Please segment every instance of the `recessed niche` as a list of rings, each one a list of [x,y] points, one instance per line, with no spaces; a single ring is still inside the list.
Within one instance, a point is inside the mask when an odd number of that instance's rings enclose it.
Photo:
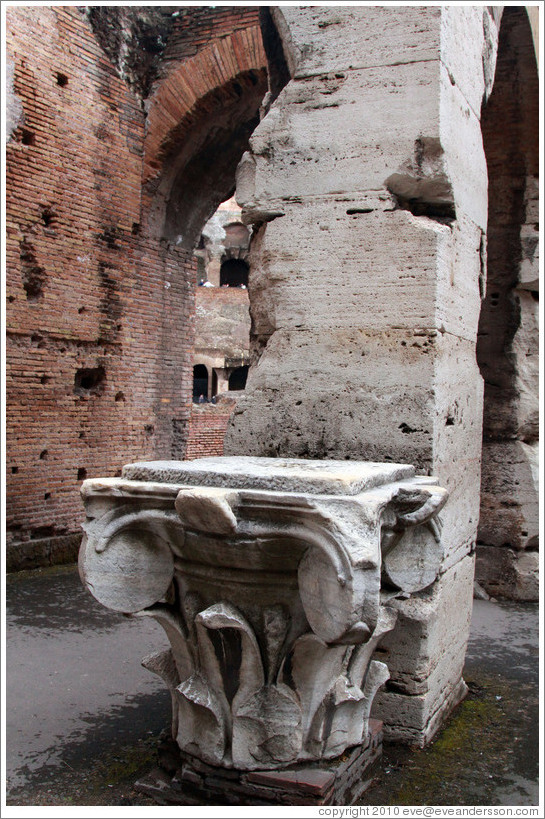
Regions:
[[[40,453],[39,459],[40,457],[40,460],[47,460],[48,458],[48,451],[49,450],[45,449]]]
[[[63,87],[67,86],[68,82],[68,78],[64,73],[58,72],[56,75],[56,80],[57,84],[61,87]]]
[[[121,391],[120,391],[116,393],[115,397],[115,401],[117,402],[121,401],[125,401],[125,396],[123,392]]]
[[[20,469],[16,466],[12,466],[14,467],[11,467],[11,473],[13,474],[17,474],[19,470]]]
[[[46,375],[43,375],[40,379],[40,383],[43,385],[47,384],[51,379],[51,377]]]
[[[44,495],[44,500],[48,500],[51,496],[51,493],[49,492],[45,492]]]
[[[87,476],[87,472],[86,468],[80,467],[77,472],[77,480],[84,480]]]

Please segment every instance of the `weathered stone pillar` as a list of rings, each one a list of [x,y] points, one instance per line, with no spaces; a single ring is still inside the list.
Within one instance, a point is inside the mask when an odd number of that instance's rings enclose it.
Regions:
[[[489,179],[487,294],[482,306],[477,349],[477,356],[485,384],[481,500],[476,572],[479,581],[491,595],[538,600],[539,477],[539,85],[535,52],[527,10],[523,7],[506,7],[502,15],[494,87],[481,116]]]
[[[85,585],[102,605],[129,614],[154,617],[165,629],[171,648],[148,657],[143,664],[163,677],[173,696],[172,734],[184,758],[240,772],[273,769],[336,758],[349,748],[370,746],[369,715],[375,692],[388,678],[388,666],[372,657],[375,647],[396,623],[395,600],[427,588],[439,571],[443,552],[438,515],[448,496],[432,477],[416,477],[412,465],[250,458],[207,458],[189,462],[136,463],[124,468],[122,478],[87,480],[82,487],[87,516],[79,568]]]
[[[439,579],[408,602],[397,602],[398,626],[385,640],[393,658],[390,682],[378,699],[377,717],[384,718],[389,735],[424,745],[465,692],[462,673],[471,613],[474,545],[478,520],[483,389],[474,353],[486,256],[487,178],[479,118],[483,96],[491,87],[498,25],[486,7],[283,7],[272,12],[292,77],[259,125],[238,170],[237,197],[247,221],[253,223],[250,285],[254,362],[225,440],[225,453],[409,462],[424,475],[434,473],[452,496],[444,515],[444,554]]]

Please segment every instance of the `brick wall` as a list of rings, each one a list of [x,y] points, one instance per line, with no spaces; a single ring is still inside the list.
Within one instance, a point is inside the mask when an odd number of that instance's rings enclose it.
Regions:
[[[14,63],[14,93],[22,103],[24,118],[7,146],[6,252],[7,256],[7,566],[16,569],[73,559],[80,539],[82,512],[79,489],[84,478],[119,474],[122,464],[135,460],[184,456],[191,412],[195,263],[190,250],[162,240],[162,220],[156,187],[141,183],[146,127],[143,104],[119,75],[98,44],[86,14],[77,7],[28,7],[7,9],[7,58]],[[178,152],[191,136],[191,125],[202,130],[197,99],[178,138]],[[247,25],[246,11],[232,11],[231,24]],[[159,139],[157,175],[161,176],[164,159]],[[222,31],[227,31],[229,14],[220,13]],[[245,66],[249,59],[244,51],[240,56]],[[206,85],[204,96],[214,91]]]
[[[218,405],[202,405],[194,404],[191,417],[188,441],[185,458],[189,460],[202,457],[223,455],[223,440],[230,417],[236,405],[236,400],[224,396]]]
[[[229,35],[236,31],[242,30],[259,25],[259,7],[253,6],[231,6],[210,8],[196,6],[181,9],[177,17],[163,57],[163,75],[172,64],[194,55],[200,49],[221,38]]]

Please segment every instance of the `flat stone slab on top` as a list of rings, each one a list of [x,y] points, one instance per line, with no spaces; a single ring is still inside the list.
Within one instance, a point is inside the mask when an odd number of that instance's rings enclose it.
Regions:
[[[123,468],[122,477],[129,480],[197,486],[239,488],[298,493],[352,496],[385,484],[412,478],[415,474],[415,469],[412,465],[330,460],[305,460],[290,458],[271,458],[240,456],[202,458],[195,461],[157,461],[132,463]]]

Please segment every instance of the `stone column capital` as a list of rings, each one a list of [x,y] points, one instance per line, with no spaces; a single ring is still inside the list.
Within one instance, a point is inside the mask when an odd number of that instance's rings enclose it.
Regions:
[[[122,478],[86,481],[82,488],[88,515],[80,558],[81,578],[98,601],[113,609],[141,616],[153,616],[165,627],[172,649],[145,662],[169,684],[173,698],[173,731],[182,750],[213,764],[242,769],[278,767],[302,760],[332,757],[366,738],[370,706],[376,689],[389,677],[386,667],[371,656],[381,636],[393,627],[396,615],[383,601],[416,591],[434,582],[442,556],[437,515],[448,495],[432,479],[416,477],[410,465],[255,458],[210,458],[189,462],[152,462],[125,466]]]

